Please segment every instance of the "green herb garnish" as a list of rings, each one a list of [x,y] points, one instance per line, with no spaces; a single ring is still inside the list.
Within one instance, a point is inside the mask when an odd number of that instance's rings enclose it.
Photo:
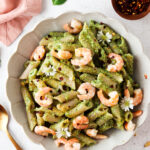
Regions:
[[[66,0],[52,0],[54,6],[55,5],[60,5],[66,2]]]

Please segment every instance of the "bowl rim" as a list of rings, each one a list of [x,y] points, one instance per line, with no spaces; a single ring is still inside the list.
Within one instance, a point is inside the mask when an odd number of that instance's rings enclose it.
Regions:
[[[68,11],[66,12],[61,14],[55,17],[49,17],[45,19],[41,20],[28,32],[22,36],[22,37],[19,41],[17,45],[16,49],[13,54],[9,57],[9,60],[7,64],[7,73],[6,86],[5,90],[6,96],[8,100],[10,103],[10,112],[12,115],[12,116],[17,123],[21,126],[28,139],[29,139],[34,143],[39,144],[39,143],[34,141],[31,137],[26,134],[24,126],[17,120],[12,110],[13,108],[13,104],[9,98],[8,95],[8,90],[7,90],[9,78],[14,78],[10,76],[9,71],[9,65],[10,61],[13,57],[13,56],[17,54],[18,46],[19,48],[20,43],[24,37],[25,38],[29,34],[35,31],[38,27],[42,23],[48,20],[54,20],[59,18],[70,13],[74,13],[82,15],[82,16],[90,14],[97,14],[107,19],[109,19],[113,21],[117,22],[117,24],[118,24],[124,28],[125,32],[132,35],[139,43],[141,47],[141,52],[146,58],[150,65],[150,60],[144,52],[143,46],[140,40],[135,35],[128,31],[128,30],[122,22],[117,20],[117,19],[112,18],[107,16],[102,13],[96,11],[92,12],[84,13],[77,11]],[[112,149],[113,149],[118,146],[124,145],[124,144],[128,143],[133,136],[135,132],[136,131],[134,131],[131,137],[126,141],[122,144],[118,144],[112,147]],[[141,125],[142,126],[146,119],[137,127],[138,129]],[[40,143],[41,146],[45,149],[46,149],[42,143]],[[147,108],[149,106],[150,102],[150,100],[149,100]],[[146,117],[145,118],[147,117],[148,113],[146,113]],[[19,53],[18,53],[19,55],[21,54]]]

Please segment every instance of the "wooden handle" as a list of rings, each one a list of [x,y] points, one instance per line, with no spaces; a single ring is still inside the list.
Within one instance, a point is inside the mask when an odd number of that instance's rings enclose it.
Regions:
[[[16,150],[22,150],[22,149],[16,142],[10,134],[8,130],[5,131],[7,135],[13,144],[15,146]]]

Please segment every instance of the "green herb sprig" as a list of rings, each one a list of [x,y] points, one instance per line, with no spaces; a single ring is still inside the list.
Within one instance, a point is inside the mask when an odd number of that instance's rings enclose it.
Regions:
[[[52,0],[54,6],[55,5],[59,5],[63,4],[68,0]]]

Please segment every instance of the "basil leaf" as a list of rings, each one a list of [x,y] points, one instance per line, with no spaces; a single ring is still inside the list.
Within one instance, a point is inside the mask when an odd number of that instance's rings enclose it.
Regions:
[[[54,6],[55,5],[60,5],[66,2],[66,0],[52,0]]]

